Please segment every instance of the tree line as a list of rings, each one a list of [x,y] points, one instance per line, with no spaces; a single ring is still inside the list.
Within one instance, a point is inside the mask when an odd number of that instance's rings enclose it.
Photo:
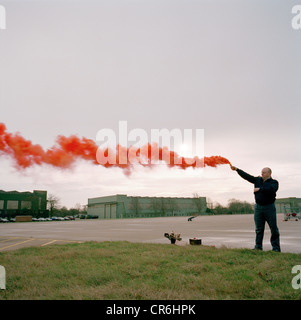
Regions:
[[[82,215],[86,215],[87,213],[87,205],[82,205],[78,203],[72,208],[69,209],[65,206],[63,206],[59,203],[61,202],[60,198],[52,194],[51,193],[48,197],[47,202],[47,208],[49,211],[50,218],[51,217],[55,216],[59,217],[72,216]]]
[[[252,204],[246,201],[242,201],[237,199],[231,199],[228,201],[228,205],[224,206],[217,202],[214,206],[212,203],[207,203],[207,208],[206,213],[211,214],[219,214],[217,215],[224,214],[249,214],[254,213],[254,204]]]

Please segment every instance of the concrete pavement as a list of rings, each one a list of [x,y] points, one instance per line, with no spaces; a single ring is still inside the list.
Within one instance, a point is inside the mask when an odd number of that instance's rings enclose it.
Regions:
[[[182,241],[176,243],[179,245],[185,245],[189,244],[189,238],[202,238],[202,245],[214,245],[218,247],[241,248],[254,248],[255,228],[252,214],[246,215],[230,215],[208,216],[199,216],[189,222],[187,217],[171,217],[151,218],[104,220],[86,220],[64,221],[34,222],[6,223],[0,224],[0,251],[11,250],[26,246],[32,246],[36,245],[43,246],[62,243],[93,241],[123,241],[153,243],[163,243],[170,244],[169,240],[164,237],[164,233],[173,231],[182,235]],[[283,214],[277,216],[281,247],[283,252],[301,253],[301,220],[297,221],[283,221]],[[267,224],[266,228],[263,246],[263,250],[271,250],[271,246],[269,241],[270,235],[270,231]]]

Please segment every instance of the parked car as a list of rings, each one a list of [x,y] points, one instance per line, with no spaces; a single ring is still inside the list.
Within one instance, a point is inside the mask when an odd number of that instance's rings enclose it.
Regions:
[[[87,215],[87,219],[98,219],[98,216],[96,215]]]
[[[6,223],[4,222],[8,222],[10,221],[6,218],[0,218],[0,222]]]
[[[96,215],[82,215],[81,214],[80,219],[98,219],[98,216]]]

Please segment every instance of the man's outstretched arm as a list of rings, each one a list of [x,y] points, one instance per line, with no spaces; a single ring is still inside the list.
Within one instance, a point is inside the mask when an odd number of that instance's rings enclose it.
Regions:
[[[231,169],[234,171],[238,171],[236,172],[244,179],[248,181],[253,184],[255,183],[255,179],[256,179],[255,177],[247,173],[242,170],[237,168],[237,167],[231,165]]]

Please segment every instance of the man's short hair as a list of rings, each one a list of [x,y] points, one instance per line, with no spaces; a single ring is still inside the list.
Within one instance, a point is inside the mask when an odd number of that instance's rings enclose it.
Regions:
[[[267,167],[265,168],[268,169],[269,174],[272,174],[272,172],[271,168]]]

